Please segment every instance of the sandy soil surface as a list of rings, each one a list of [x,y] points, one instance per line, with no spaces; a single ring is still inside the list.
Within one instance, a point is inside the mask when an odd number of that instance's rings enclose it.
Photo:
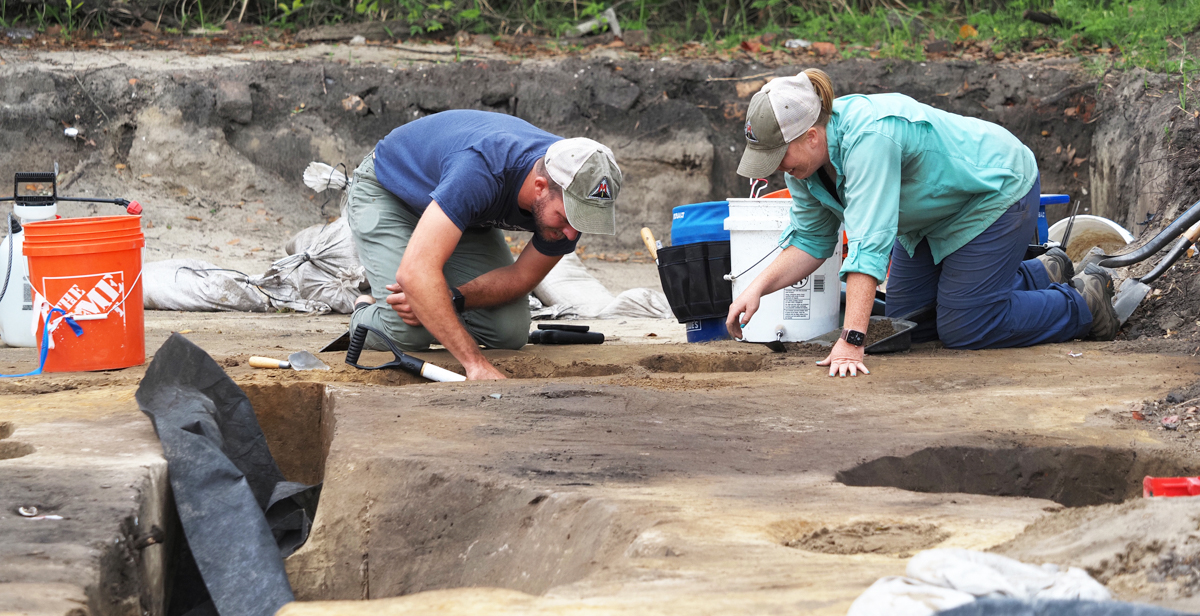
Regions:
[[[603,612],[637,613],[762,613],[802,605],[807,613],[838,614],[873,580],[901,572],[908,554],[933,546],[985,549],[1021,538],[1026,524],[1051,537],[1074,531],[1079,515],[1108,525],[1127,506],[1179,520],[1170,504],[1106,505],[1137,497],[1142,474],[1196,474],[1195,457],[1142,422],[1128,422],[1129,408],[1188,391],[1200,366],[1188,353],[1143,353],[1126,343],[1077,343],[992,352],[959,352],[926,345],[906,353],[872,358],[870,378],[831,379],[813,365],[822,351],[805,344],[779,355],[745,343],[674,344],[643,334],[663,322],[625,322],[630,329],[597,347],[538,347],[486,354],[518,380],[498,383],[422,385],[406,373],[361,373],[342,363],[341,353],[319,353],[331,372],[260,371],[246,366],[246,356],[319,348],[345,326],[345,316],[161,313],[149,313],[149,349],[177,331],[206,349],[251,396],[278,460],[295,479],[325,478],[325,496],[311,543],[288,562],[301,599],[364,599],[437,590],[379,603],[300,603],[289,614],[421,613],[436,605],[458,614],[486,605],[519,613],[564,613],[588,605]],[[116,510],[160,522],[163,514],[137,513],[162,480],[153,431],[131,401],[143,367],[103,373],[54,375],[2,381],[4,441],[15,456],[0,463],[8,488],[0,491],[5,511],[38,498],[71,519],[72,533],[43,535],[56,548],[55,571],[93,575],[98,561],[69,555],[72,542],[111,535]],[[1023,558],[1087,566],[1123,598],[1195,608],[1190,576],[1154,576],[1164,566],[1155,555],[1187,560],[1187,540],[1167,525],[1125,525],[1120,539],[1077,542],[1050,554],[1011,550]],[[326,457],[294,435],[313,432],[302,400],[311,398],[336,428]],[[15,582],[68,584],[61,597],[90,595],[18,550],[12,564],[26,568]],[[34,523],[0,513],[7,537],[24,537]],[[0,365],[17,367],[32,359],[29,350],[3,349]],[[906,486],[897,479],[920,467],[938,486]],[[457,522],[449,534],[416,523],[433,515]],[[450,369],[459,368],[443,350],[421,356]],[[118,492],[105,487],[117,467],[129,474]],[[125,505],[87,508],[76,498],[92,499]],[[372,561],[367,579],[362,569],[334,563]],[[869,463],[881,460],[900,472],[881,472]],[[48,486],[73,498],[45,499]],[[369,498],[372,515],[359,516],[362,499]],[[97,476],[70,469],[111,468]],[[481,540],[465,561],[454,556]],[[473,515],[454,503],[479,503]],[[368,352],[364,361],[383,361],[387,355]],[[507,591],[453,587],[498,586]]]

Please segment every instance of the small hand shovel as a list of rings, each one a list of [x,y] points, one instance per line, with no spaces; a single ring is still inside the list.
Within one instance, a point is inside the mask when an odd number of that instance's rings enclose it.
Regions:
[[[328,366],[306,350],[292,353],[287,361],[283,361],[265,357],[255,356],[250,357],[248,361],[249,365],[256,368],[291,368],[297,371],[314,370],[331,370]]]

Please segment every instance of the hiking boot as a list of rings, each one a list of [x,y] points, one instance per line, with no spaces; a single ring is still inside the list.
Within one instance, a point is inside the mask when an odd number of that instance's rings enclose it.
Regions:
[[[1110,270],[1090,263],[1082,273],[1071,279],[1071,285],[1083,296],[1092,315],[1092,327],[1086,339],[1106,341],[1115,339],[1121,324],[1112,303],[1115,292],[1115,287]]]
[[[1101,247],[1096,246],[1091,248],[1081,261],[1080,264],[1080,271],[1084,271],[1089,264],[1094,264],[1099,265],[1100,262],[1106,259],[1105,252]]]
[[[1064,251],[1060,247],[1055,247],[1050,249],[1043,255],[1036,257],[1043,264],[1052,283],[1067,283],[1074,275],[1074,268],[1070,259]]]

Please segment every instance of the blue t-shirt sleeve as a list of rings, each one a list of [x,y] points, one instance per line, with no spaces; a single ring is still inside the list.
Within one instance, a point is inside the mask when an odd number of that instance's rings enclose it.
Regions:
[[[440,182],[430,195],[431,200],[437,202],[444,213],[461,231],[474,224],[488,223],[498,217],[492,210],[501,193],[501,183],[499,178],[492,174],[486,162],[477,151],[463,150],[445,157],[442,162]]]

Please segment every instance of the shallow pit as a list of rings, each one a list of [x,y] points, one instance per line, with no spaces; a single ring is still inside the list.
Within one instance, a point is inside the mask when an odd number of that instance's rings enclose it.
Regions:
[[[3,440],[11,436],[15,430],[15,425],[11,422],[0,422],[0,460],[19,458],[33,453],[37,450],[31,445],[21,442]]]
[[[1075,507],[1115,503],[1141,495],[1142,480],[1146,475],[1159,476],[1195,475],[1197,466],[1164,453],[1158,454],[1114,448],[1090,447],[1018,447],[999,449],[960,446],[926,448],[904,457],[889,456],[870,461],[836,474],[836,480],[846,485],[866,487],[892,487],[919,492],[979,494],[997,496],[1019,496],[1047,499],[1068,507]]]
[[[637,363],[643,367],[655,372],[686,373],[754,372],[763,369],[766,357],[748,353],[732,352],[728,353],[710,354],[688,353],[658,354],[647,357]]]
[[[877,521],[861,521],[849,524],[831,527],[824,527],[784,541],[784,545],[803,550],[823,553],[844,555],[869,553],[874,554],[905,554],[934,547],[951,536],[936,525],[920,523],[901,523]]]

